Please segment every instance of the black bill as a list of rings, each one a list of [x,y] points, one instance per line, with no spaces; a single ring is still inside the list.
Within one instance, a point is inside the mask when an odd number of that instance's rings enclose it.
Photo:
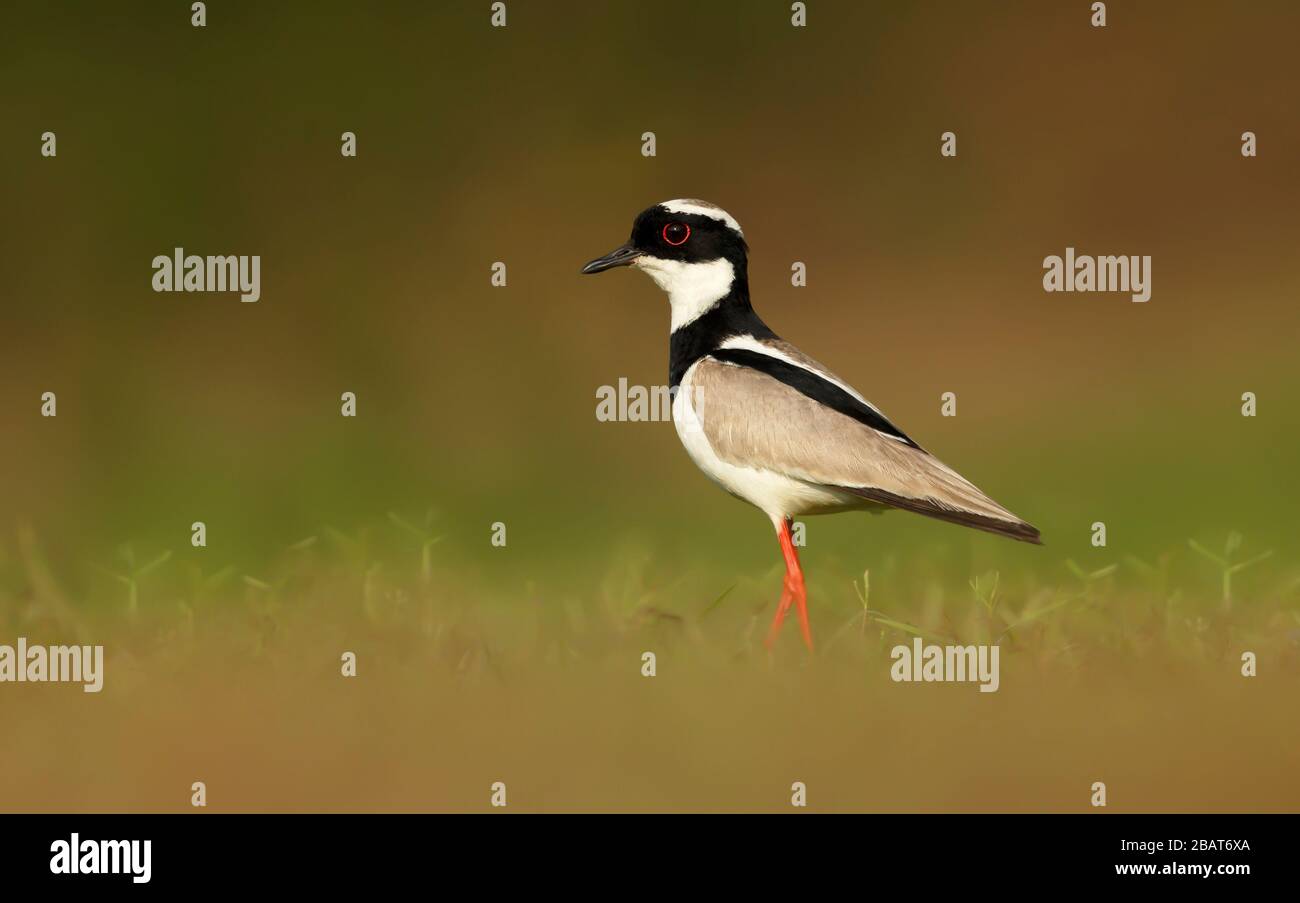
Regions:
[[[580,271],[584,274],[594,274],[614,267],[630,265],[641,253],[629,244],[626,244],[605,255],[587,263]]]

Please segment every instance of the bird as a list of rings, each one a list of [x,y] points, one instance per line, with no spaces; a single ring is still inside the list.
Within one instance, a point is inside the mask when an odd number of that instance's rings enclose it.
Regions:
[[[628,242],[584,265],[581,274],[593,274],[625,266],[643,270],[668,296],[670,306],[669,389],[673,422],[685,450],[700,470],[724,490],[766,513],[775,529],[786,570],[781,596],[764,644],[771,650],[792,604],[796,605],[803,643],[813,652],[805,579],[791,534],[794,518],[813,514],[899,509],[1029,543],[1041,544],[1040,531],[996,502],[919,445],[844,380],[772,331],[752,308],[748,279],[748,247],[739,221],[716,204],[696,199],[675,199],[650,206],[635,217]]]

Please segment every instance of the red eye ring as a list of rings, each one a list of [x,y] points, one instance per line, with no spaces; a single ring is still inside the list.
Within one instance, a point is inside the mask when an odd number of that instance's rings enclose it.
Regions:
[[[672,222],[665,225],[663,229],[663,238],[666,243],[673,246],[679,246],[685,243],[689,239],[691,232],[689,225],[685,223]],[[673,226],[681,226],[685,229],[685,233],[677,242],[670,239],[668,235],[668,229]]]

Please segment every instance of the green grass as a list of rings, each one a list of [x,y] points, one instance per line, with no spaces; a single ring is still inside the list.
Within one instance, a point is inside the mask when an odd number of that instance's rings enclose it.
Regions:
[[[262,569],[250,573],[207,549],[142,549],[126,542],[110,558],[56,575],[30,531],[7,539],[0,553],[0,613],[10,634],[38,625],[61,636],[82,636],[91,627],[105,638],[146,625],[164,634],[187,629],[194,640],[227,645],[232,655],[265,648],[265,641],[248,639],[306,609],[341,628],[401,629],[429,640],[436,655],[438,640],[456,633],[501,662],[534,660],[538,655],[599,660],[620,643],[651,641],[704,657],[761,656],[757,641],[780,592],[780,567],[748,574],[714,572],[699,564],[682,573],[635,546],[614,547],[603,572],[591,573],[586,593],[575,592],[559,561],[551,573],[526,574],[514,585],[460,564],[453,550],[439,555],[446,532],[435,527],[432,513],[418,519],[393,512],[347,531],[329,525],[287,545]],[[1087,566],[1066,557],[1054,577],[1041,566],[1030,574],[993,569],[957,580],[927,575],[925,563],[892,558],[879,572],[839,573],[834,566],[809,569],[811,608],[821,659],[852,662],[878,660],[884,648],[913,636],[954,643],[1000,643],[1044,666],[1078,670],[1095,660],[1162,658],[1208,663],[1241,648],[1282,648],[1300,631],[1300,573],[1231,531],[1217,553],[1195,538],[1148,561],[1100,549]],[[196,626],[217,622],[236,632],[229,636]]]
[[[1037,559],[1032,571],[1006,566],[957,577],[924,551],[890,552],[871,570],[851,570],[809,548],[811,613],[818,651],[810,657],[789,625],[772,654],[761,645],[780,590],[780,565],[742,574],[699,561],[686,568],[635,543],[612,540],[604,567],[579,570],[558,559],[546,573],[491,569],[454,552],[455,533],[433,519],[396,513],[346,530],[328,526],[290,542],[255,571],[225,560],[213,549],[121,547],[102,559],[59,571],[30,529],[5,537],[0,546],[0,622],[4,637],[105,644],[106,690],[94,697],[67,687],[3,687],[8,730],[0,746],[0,809],[185,811],[191,781],[206,778],[219,811],[481,811],[490,781],[509,780],[515,807],[527,810],[781,810],[792,778],[814,781],[820,809],[851,811],[1082,811],[1093,779],[1107,778],[1114,810],[1289,809],[1300,803],[1291,753],[1300,734],[1289,715],[1300,658],[1300,572],[1234,534],[1174,546],[1150,561],[1098,551],[1088,562]],[[890,649],[918,635],[934,642],[1000,644],[1001,688],[984,696],[969,686],[898,684],[889,681]],[[1259,678],[1240,676],[1240,655],[1248,649],[1260,658]],[[357,653],[358,677],[340,677],[342,652]],[[656,679],[639,677],[645,650],[659,658]]]

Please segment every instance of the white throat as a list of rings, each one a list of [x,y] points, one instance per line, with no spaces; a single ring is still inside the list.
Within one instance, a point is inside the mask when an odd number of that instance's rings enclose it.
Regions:
[[[634,261],[633,265],[643,270],[668,294],[671,307],[671,332],[692,322],[716,305],[730,292],[735,276],[733,264],[724,258],[708,262],[689,263],[642,256]]]

